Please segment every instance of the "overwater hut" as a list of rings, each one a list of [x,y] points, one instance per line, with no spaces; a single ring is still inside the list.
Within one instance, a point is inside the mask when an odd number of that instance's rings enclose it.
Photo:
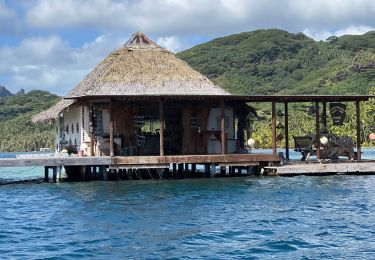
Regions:
[[[135,33],[125,45],[111,53],[101,62],[66,96],[54,106],[34,117],[33,122],[54,120],[56,127],[56,149],[60,151],[65,148],[90,156],[111,156],[109,167],[167,168],[170,164],[174,166],[194,168],[196,163],[214,166],[238,166],[242,167],[253,166],[261,166],[280,161],[276,148],[277,136],[277,124],[276,103],[284,104],[284,118],[285,156],[289,160],[288,104],[295,102],[313,102],[315,107],[316,130],[314,139],[317,158],[320,159],[323,152],[320,140],[321,130],[327,128],[326,115],[326,103],[345,102],[356,102],[357,140],[360,140],[360,101],[367,101],[370,96],[232,96],[181,60],[176,58],[174,54],[159,46],[142,33]],[[271,110],[272,154],[242,153],[248,136],[246,132],[249,120],[256,112],[247,105],[248,102],[272,102]],[[359,161],[361,154],[360,142],[356,142]]]
[[[182,160],[189,163],[229,161],[225,158],[207,159],[204,155],[221,155],[238,153],[244,142],[245,122],[254,111],[243,102],[224,101],[230,94],[193,69],[185,62],[177,58],[174,54],[159,46],[142,33],[135,33],[125,45],[111,53],[101,62],[66,96],[54,106],[34,117],[33,122],[55,120],[56,130],[56,147],[59,151],[65,147],[90,156],[105,156],[134,157],[148,156],[146,162],[154,162],[151,156],[170,156],[164,163],[177,163]],[[132,161],[138,164],[142,164],[139,158]],[[268,156],[265,161],[277,160]],[[238,161],[234,157],[230,161]],[[237,127],[243,125],[242,129]]]

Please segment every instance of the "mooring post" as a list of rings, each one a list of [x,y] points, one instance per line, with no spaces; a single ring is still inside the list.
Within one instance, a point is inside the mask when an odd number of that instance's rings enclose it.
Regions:
[[[49,182],[49,168],[50,167],[46,166],[44,168],[44,182]]]

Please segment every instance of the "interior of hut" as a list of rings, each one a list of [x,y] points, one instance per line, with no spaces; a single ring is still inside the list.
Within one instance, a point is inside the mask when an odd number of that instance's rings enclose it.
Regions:
[[[221,154],[220,107],[220,102],[214,102],[181,101],[182,102],[164,102],[163,106],[164,134],[164,155],[170,155],[203,154]],[[127,156],[144,155],[160,155],[160,119],[159,102],[141,102],[113,104],[114,138],[114,149],[115,155]],[[226,144],[227,153],[235,153],[242,147],[245,139],[248,116],[249,111],[254,111],[250,108],[244,110],[244,105],[232,104],[227,104],[225,111],[225,131],[227,143]],[[108,154],[109,147],[101,146],[100,154],[104,155]],[[100,140],[103,136],[108,138],[110,134],[104,133],[102,134],[96,133],[96,141]]]

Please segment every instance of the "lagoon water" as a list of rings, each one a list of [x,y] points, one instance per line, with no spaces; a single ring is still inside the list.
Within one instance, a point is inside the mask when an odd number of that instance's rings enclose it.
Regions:
[[[251,177],[229,178],[101,182],[103,181],[71,183],[29,183],[0,185],[0,254],[2,259],[29,259],[52,258],[67,259],[82,258],[105,259],[163,259],[167,258],[254,259],[314,259],[321,258],[372,259],[375,254],[375,176],[350,176],[339,175],[323,177]],[[19,175],[33,177],[42,169],[36,168],[24,169],[19,167]],[[9,170],[2,168],[0,172],[1,176],[10,176]]]

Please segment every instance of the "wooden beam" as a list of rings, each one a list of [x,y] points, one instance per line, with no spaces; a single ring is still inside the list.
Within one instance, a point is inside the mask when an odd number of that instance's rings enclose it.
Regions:
[[[289,127],[288,116],[289,118],[288,111],[288,102],[285,102],[284,105],[284,126],[285,144],[285,148],[286,160],[288,160],[290,159],[289,150]]]
[[[241,163],[245,165],[256,162],[275,162],[279,161],[278,155],[266,154],[227,154],[225,155],[188,155],[166,156],[121,156],[111,159],[112,164],[119,165],[147,165],[151,167],[156,165],[163,164],[171,164],[196,163],[200,164],[225,163]]]
[[[89,156],[95,156],[94,149],[94,137],[95,139],[94,132],[94,128],[93,115],[94,111],[92,107],[90,108],[89,109],[89,127],[90,143]]]
[[[327,105],[325,100],[323,101],[322,112],[322,123],[324,130],[327,130],[327,109],[326,105]]]
[[[225,125],[225,107],[224,98],[221,98],[220,102],[221,112],[221,119],[220,123],[221,133],[221,153],[222,155],[226,154],[226,142]]]
[[[273,100],[272,105],[272,137],[272,145],[273,155],[276,155],[277,151],[276,142],[276,104]]]
[[[21,167],[26,166],[24,167],[35,166],[46,166],[45,169],[54,166],[70,166],[93,165],[108,165],[112,162],[109,156],[91,157],[65,157],[67,156],[59,157],[51,157],[47,156],[43,158],[0,158],[0,167]]]
[[[316,152],[317,159],[320,159],[320,117],[319,106],[319,102],[315,102],[315,112],[316,130],[316,138],[317,154]]]
[[[164,99],[160,98],[159,103],[159,114],[160,128],[159,132],[160,138],[160,156],[164,156],[164,107],[163,100]]]
[[[109,106],[110,120],[109,124],[110,144],[110,156],[114,156],[114,125],[113,108],[113,103],[111,99],[110,102]]]
[[[357,160],[360,161],[361,161],[361,125],[360,108],[360,101],[356,101],[356,126],[357,148]]]

